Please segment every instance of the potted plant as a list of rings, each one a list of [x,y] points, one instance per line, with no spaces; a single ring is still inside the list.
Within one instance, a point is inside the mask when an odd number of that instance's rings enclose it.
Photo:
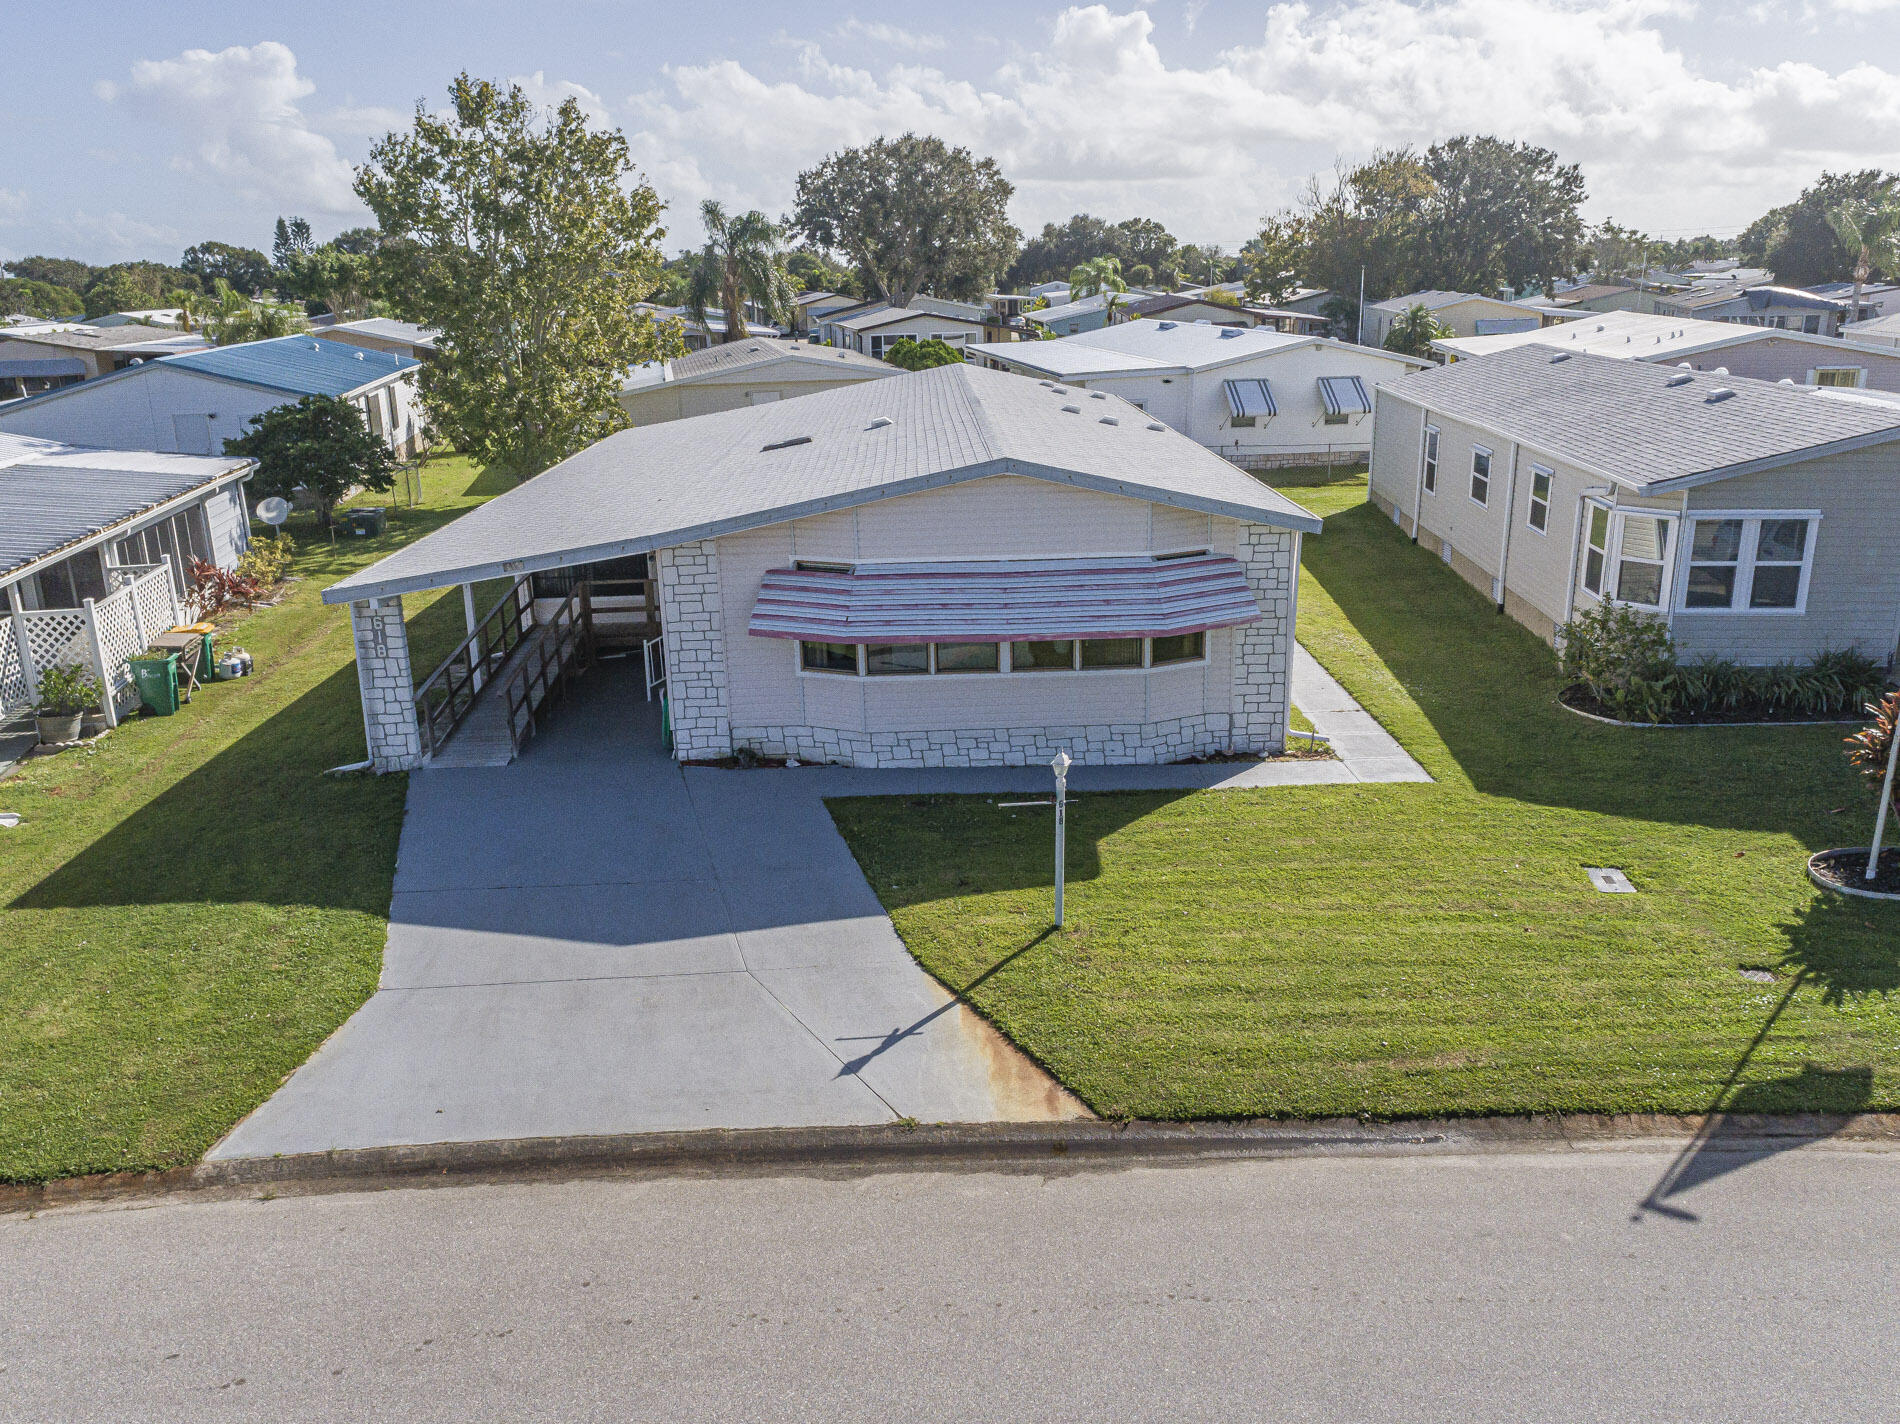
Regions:
[[[84,713],[101,698],[99,685],[77,667],[55,666],[44,671],[39,678],[36,723],[40,742],[46,744],[77,741]]]

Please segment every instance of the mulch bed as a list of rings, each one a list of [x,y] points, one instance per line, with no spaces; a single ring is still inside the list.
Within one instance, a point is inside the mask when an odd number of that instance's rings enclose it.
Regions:
[[[1832,888],[1870,892],[1900,898],[1900,848],[1885,848],[1880,855],[1875,879],[1870,881],[1865,878],[1867,848],[1827,850],[1814,856],[1810,862],[1810,869],[1816,879]]]
[[[1560,702],[1571,709],[1628,726],[1678,726],[1780,724],[1851,723],[1866,719],[1848,711],[1832,715],[1781,708],[1743,706],[1737,709],[1696,713],[1688,712],[1672,713],[1669,722],[1649,723],[1628,719],[1597,699],[1581,683],[1565,688],[1559,695]]]

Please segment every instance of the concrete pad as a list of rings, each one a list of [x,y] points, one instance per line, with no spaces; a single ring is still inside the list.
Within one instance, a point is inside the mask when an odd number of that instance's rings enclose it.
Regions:
[[[556,887],[405,892],[395,894],[380,985],[386,989],[736,971],[746,968],[714,882],[699,878],[588,887],[582,892]]]

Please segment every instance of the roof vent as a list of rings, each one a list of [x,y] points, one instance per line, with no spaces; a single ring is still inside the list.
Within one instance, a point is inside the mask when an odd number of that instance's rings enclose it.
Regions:
[[[1734,389],[1723,387],[1717,387],[1710,392],[1706,398],[1706,403],[1712,404],[1721,402],[1733,397],[1735,393]]]
[[[1693,380],[1693,376],[1689,374],[1678,374],[1670,377],[1664,384],[1669,388],[1679,387],[1688,384]]]
[[[1792,386],[1796,384],[1791,377],[1782,377],[1776,384],[1787,386]]]
[[[1557,364],[1570,360],[1573,353],[1558,352],[1550,357],[1550,364]]]
[[[1168,428],[1162,423],[1158,422],[1149,422],[1146,428],[1151,431],[1157,432],[1164,431]]]
[[[1235,327],[1223,327],[1220,332],[1221,339],[1227,339],[1237,337],[1242,334],[1242,329]]]
[[[366,359],[365,353],[359,350],[354,353],[357,360],[361,361]]]
[[[1719,366],[1713,369],[1715,370],[1711,373],[1718,376],[1727,376],[1731,373],[1728,368],[1724,366]]]
[[[1106,400],[1107,396],[1106,393],[1100,392],[1091,392],[1091,398],[1098,400]]]
[[[872,419],[868,425],[866,430],[875,430],[889,427],[894,423],[891,417],[885,416],[879,416]]]
[[[1080,413],[1080,406],[1071,404],[1065,404],[1060,408],[1067,413]]]
[[[812,437],[807,435],[787,439],[782,441],[767,444],[760,448],[762,453],[811,443]]]
[[[1052,389],[1054,388],[1053,383],[1047,380],[1043,380],[1038,382],[1039,385],[1045,388]]]
[[[1176,329],[1179,323],[1172,321],[1163,321],[1158,323],[1158,329],[1163,331]]]
[[[1119,419],[1114,416],[1101,416],[1098,422],[1106,425],[1115,426],[1119,424]]]
[[[1058,385],[1050,387],[1057,395],[1066,395],[1070,393],[1067,387]]]

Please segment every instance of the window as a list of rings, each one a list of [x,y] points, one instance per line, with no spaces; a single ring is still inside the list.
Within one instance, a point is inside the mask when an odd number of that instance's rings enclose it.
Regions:
[[[1626,515],[1621,518],[1618,545],[1616,596],[1618,601],[1644,607],[1661,607],[1671,524],[1666,518]]]
[[[1607,559],[1609,525],[1610,519],[1608,509],[1592,504],[1590,510],[1584,573],[1584,586],[1591,593],[1601,596]]]
[[[1423,469],[1423,486],[1426,492],[1435,494],[1439,452],[1440,430],[1428,424],[1425,428]]]
[[[1802,332],[1809,334],[1820,334],[1820,314],[1808,314],[1803,317]]]
[[[930,671],[929,644],[903,644],[899,645],[865,645],[865,671],[868,676],[900,676],[926,674]]]
[[[1324,425],[1343,425],[1349,423],[1349,417],[1343,413],[1329,413],[1324,416],[1323,421]]]
[[[1859,388],[1864,384],[1865,370],[1859,367],[1839,367],[1835,368],[1817,368],[1810,373],[1810,383],[1824,387],[1836,387]]]
[[[1081,642],[1080,666],[1084,669],[1140,668],[1143,664],[1144,640],[1140,638],[1121,638],[1117,639],[1088,639]]]
[[[1692,530],[1689,573],[1682,604],[1686,610],[1798,611],[1804,606],[1806,581],[1811,567],[1812,519],[1806,516],[1791,518],[1768,515],[1696,519]]]
[[[1011,671],[1016,672],[1072,670],[1075,664],[1075,640],[1016,642],[1011,645]]]
[[[1547,531],[1553,472],[1549,469],[1534,464],[1531,469],[1531,484],[1528,517],[1529,526],[1541,533]]]
[[[1200,632],[1151,639],[1151,665],[1155,666],[1197,660],[1204,656],[1205,634]]]
[[[807,671],[856,675],[858,671],[858,647],[854,644],[805,641],[800,643],[801,667]]]
[[[1000,670],[1000,649],[998,644],[991,642],[978,643],[942,643],[934,645],[934,672],[945,673],[996,672]]]
[[[1492,452],[1482,447],[1474,447],[1472,453],[1470,498],[1481,505],[1487,505],[1491,470]]]

